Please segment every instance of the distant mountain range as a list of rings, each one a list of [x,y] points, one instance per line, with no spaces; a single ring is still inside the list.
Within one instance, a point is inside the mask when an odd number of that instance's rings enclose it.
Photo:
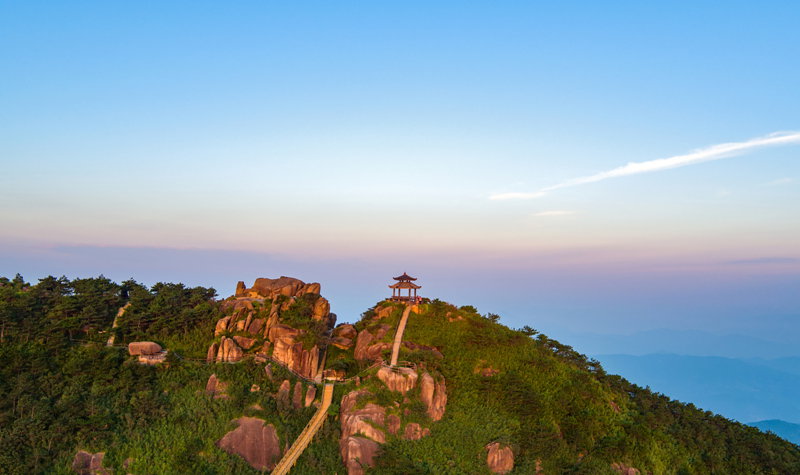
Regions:
[[[749,423],[748,425],[758,428],[765,432],[771,432],[795,444],[800,445],[800,424],[795,424],[780,420],[765,420],[763,421]]]
[[[795,357],[794,361],[800,361],[800,348],[796,344],[770,340],[742,334],[717,334],[703,331],[658,329],[628,334],[607,334],[559,332],[554,333],[560,339],[573,342],[576,349],[582,353],[595,355],[612,354],[642,355],[660,353],[699,356],[719,356],[731,358],[748,359],[754,358],[769,359]],[[786,367],[796,364],[791,361]]]
[[[778,419],[785,421],[800,421],[800,358],[795,357],[769,360],[761,359],[739,359],[710,356],[693,356],[670,354],[629,355],[609,354],[594,356],[600,361],[607,372],[621,375],[632,382],[664,394],[672,398],[693,403],[699,407],[742,422]]]

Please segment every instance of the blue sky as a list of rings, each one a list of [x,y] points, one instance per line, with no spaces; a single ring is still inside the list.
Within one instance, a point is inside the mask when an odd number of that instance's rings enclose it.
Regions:
[[[294,273],[321,283],[347,320],[382,296],[382,278],[404,271],[418,274],[431,295],[503,314],[508,324],[558,330],[628,331],[670,327],[780,335],[787,326],[797,332],[800,273],[800,143],[754,148],[733,157],[562,189],[528,200],[490,200],[494,194],[531,192],[626,165],[677,156],[717,145],[800,131],[800,6],[795,2],[642,2],[541,4],[537,2],[235,2],[132,2],[128,4],[0,1],[0,274],[23,273],[30,281],[48,274],[98,274],[149,281],[171,279],[217,286],[222,294],[232,292],[235,280]]]

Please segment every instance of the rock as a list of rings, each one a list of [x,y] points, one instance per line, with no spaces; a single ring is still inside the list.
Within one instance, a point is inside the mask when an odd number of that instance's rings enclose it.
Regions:
[[[418,350],[423,350],[432,352],[438,359],[442,359],[443,355],[438,349],[432,346],[423,345],[417,344],[413,342],[407,341],[403,341],[403,346],[408,349],[413,351]]]
[[[406,440],[418,440],[426,436],[430,435],[430,431],[427,427],[423,429],[418,423],[413,422],[406,425],[404,432],[403,438]]]
[[[246,330],[249,334],[254,335],[258,335],[262,330],[265,324],[265,320],[261,318],[255,318],[247,325]]]
[[[386,318],[392,314],[395,309],[395,307],[391,305],[382,305],[384,306],[379,306],[375,308],[375,314],[372,320],[380,320]]]
[[[111,470],[103,467],[104,452],[100,452],[93,454],[86,451],[80,450],[76,454],[72,464],[72,469],[80,475],[111,475]]]
[[[156,343],[147,341],[143,341],[141,342],[131,342],[128,346],[128,350],[130,355],[134,356],[147,355],[153,355],[158,353],[162,351],[162,347]]]
[[[335,328],[333,332],[333,336],[347,338],[353,340],[357,337],[358,333],[353,324],[341,324]]]
[[[410,368],[397,367],[392,368],[383,365],[377,373],[377,376],[390,390],[400,392],[404,394],[415,387],[418,378],[418,374],[414,369]]]
[[[306,284],[301,280],[289,277],[282,276],[278,279],[260,278],[256,279],[252,287],[243,291],[243,294],[249,297],[274,299],[282,294],[289,297],[302,295],[306,293],[320,294],[320,284],[316,283]]]
[[[336,336],[338,337],[332,337],[331,344],[341,349],[349,349],[353,344],[353,340],[348,338]]]
[[[252,417],[242,417],[233,421],[239,424],[237,428],[229,432],[218,441],[216,445],[230,454],[236,454],[245,459],[250,466],[257,470],[270,470],[274,468],[281,455],[280,444],[275,428],[270,424],[265,425],[265,421]]]
[[[294,386],[292,401],[292,405],[294,409],[299,409],[303,407],[303,386],[301,382],[297,381]]]
[[[351,392],[344,396],[341,403],[340,412],[341,427],[342,433],[341,439],[343,440],[353,435],[359,434],[367,437],[381,444],[386,442],[385,433],[375,426],[385,426],[386,409],[381,406],[371,403],[367,403],[363,408],[355,409],[358,399],[372,395],[366,390],[358,390]]]
[[[301,331],[285,325],[280,324],[270,328],[269,339],[273,342],[274,346],[272,356],[278,361],[284,364],[292,370],[309,379],[313,379],[316,375],[320,362],[320,352],[319,347],[315,346],[308,350],[304,349],[302,342],[297,341],[297,337],[303,333]]]
[[[640,471],[637,469],[620,462],[616,462],[611,464],[611,468],[618,473],[622,475],[639,475]]]
[[[304,404],[305,407],[310,407],[313,402],[314,402],[316,395],[316,386],[311,385],[313,386],[309,386],[306,392]]]
[[[251,348],[255,343],[256,340],[254,338],[250,338],[236,335],[232,338],[237,344],[240,347],[246,350]]]
[[[384,324],[373,330],[375,334],[365,329],[358,334],[354,351],[354,357],[358,360],[372,360],[379,359],[384,350],[391,347],[391,343],[387,342],[374,344],[373,343],[383,338],[391,327]]]
[[[216,391],[218,380],[216,374],[212,374],[208,379],[205,391],[209,394],[214,394]]]
[[[245,289],[246,289],[245,285],[243,281],[238,281],[236,286],[235,295],[237,297],[244,295]]]
[[[232,317],[230,316],[226,316],[217,321],[215,328],[215,337],[219,336],[223,334],[227,331],[229,323]]]
[[[395,414],[392,414],[387,417],[387,429],[391,434],[396,435],[398,432],[401,424],[401,420],[399,416]]]
[[[143,355],[138,356],[138,361],[140,364],[151,365],[155,365],[160,364],[166,361],[167,355],[168,353],[165,349],[160,352],[155,354],[151,354]]]
[[[287,406],[289,402],[289,393],[291,389],[291,384],[288,380],[284,380],[281,385],[276,396],[277,400]]]
[[[326,369],[323,372],[324,379],[329,380],[341,380],[345,379],[345,375],[346,375],[344,370]]]
[[[273,379],[273,374],[271,364],[267,364],[264,369],[265,373],[267,377],[270,381]]]
[[[330,305],[327,299],[323,297],[319,297],[315,302],[312,309],[312,318],[317,321],[323,320],[327,319],[330,313]]]
[[[212,395],[216,399],[228,399],[226,392],[228,385],[226,382],[221,381],[217,378],[216,374],[212,374],[209,378],[205,390],[207,394]]]
[[[259,385],[256,384],[252,384],[251,389],[250,387],[250,392],[260,392],[261,389]]]
[[[217,343],[212,343],[207,353],[206,361],[207,363],[211,363],[215,361],[217,353],[218,353],[218,347]]]
[[[487,464],[490,471],[496,474],[505,474],[511,472],[514,466],[514,454],[510,447],[496,442],[486,445],[487,451]]]
[[[342,458],[348,470],[348,475],[364,475],[364,467],[370,467],[374,465],[374,459],[380,449],[379,445],[374,441],[361,437],[347,437],[340,440],[340,450]]]
[[[243,356],[243,352],[240,347],[236,344],[234,340],[226,337],[223,337],[220,343],[216,361],[219,362],[238,362]]]
[[[447,402],[446,387],[444,380],[439,382],[435,382],[432,376],[427,372],[422,375],[420,382],[420,398],[427,408],[427,413],[432,420],[436,421],[440,420],[443,416]]]

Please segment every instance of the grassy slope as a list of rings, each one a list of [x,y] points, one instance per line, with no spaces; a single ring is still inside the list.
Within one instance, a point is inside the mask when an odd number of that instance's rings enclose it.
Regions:
[[[618,461],[654,473],[800,473],[800,450],[774,437],[763,437],[750,428],[633,386],[620,378],[606,375],[569,348],[541,336],[537,340],[481,317],[469,308],[458,310],[443,303],[425,305],[420,315],[411,315],[404,340],[435,346],[446,355],[442,361],[432,361],[447,378],[449,401],[444,419],[432,426],[432,436],[417,442],[389,442],[377,473],[396,473],[399,462],[409,468],[407,473],[482,473],[486,471],[484,445],[494,441],[509,443],[515,450],[519,473],[533,473],[538,458],[545,473],[611,473],[610,464]],[[496,376],[483,377],[477,370],[488,366],[500,371]]]

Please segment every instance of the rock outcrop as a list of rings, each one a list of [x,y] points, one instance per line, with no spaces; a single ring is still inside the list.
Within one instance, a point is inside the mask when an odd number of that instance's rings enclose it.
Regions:
[[[310,407],[314,401],[316,397],[316,386],[311,385],[313,386],[309,386],[306,392],[304,403],[304,407]]]
[[[372,440],[361,437],[349,437],[340,443],[340,452],[348,471],[348,475],[362,475],[365,473],[364,468],[373,466],[375,457],[378,453],[380,449],[379,444]]]
[[[414,369],[401,367],[392,368],[384,365],[377,373],[377,376],[390,390],[400,392],[404,394],[416,386],[418,375]]]
[[[430,374],[425,372],[420,379],[420,396],[422,401],[426,406],[428,416],[434,421],[440,420],[444,414],[447,401],[446,384],[443,379],[437,382],[434,379]]]
[[[621,475],[640,475],[640,470],[620,462],[616,462],[611,464],[611,468],[615,471]]]
[[[72,468],[78,475],[110,475],[112,470],[103,467],[104,452],[93,453],[81,450],[76,453],[72,463]]]
[[[288,380],[284,380],[279,388],[278,392],[276,396],[277,401],[282,404],[288,406],[289,400],[289,395],[291,388],[291,384]]]
[[[358,333],[354,353],[355,360],[375,360],[380,359],[383,352],[391,348],[392,342],[380,342],[391,328],[389,325],[382,324],[371,331],[365,329]]]
[[[316,283],[307,284],[300,280],[290,277],[282,276],[278,279],[260,278],[256,279],[252,287],[242,291],[242,295],[254,298],[260,298],[273,299],[279,296],[296,297],[309,293],[320,294],[320,284]]]
[[[250,466],[257,470],[272,470],[281,456],[280,442],[274,426],[270,424],[265,425],[265,421],[254,417],[243,417],[233,421],[239,424],[237,428],[229,432],[217,442],[217,446],[229,453],[238,455],[245,459]]]
[[[218,362],[237,362],[241,360],[243,356],[243,351],[232,338],[223,337],[220,342],[216,360]]]
[[[149,355],[154,355],[159,353],[162,351],[162,347],[158,344],[154,342],[146,341],[142,341],[140,342],[133,342],[129,343],[128,347],[128,351],[130,355],[134,356]]]
[[[505,474],[511,472],[514,466],[514,454],[510,447],[496,442],[486,445],[487,453],[487,464],[490,471],[496,474]]]
[[[383,407],[370,403],[359,409],[354,408],[358,405],[359,399],[372,397],[371,393],[366,390],[357,390],[349,393],[343,397],[340,407],[340,416],[342,432],[340,442],[340,450],[342,458],[348,470],[348,475],[359,475],[364,473],[364,468],[372,466],[374,458],[379,450],[379,444],[385,443],[386,439],[385,434],[379,427],[384,426],[386,419],[386,411]]]
[[[418,423],[413,422],[408,424],[407,424],[404,431],[403,438],[407,440],[418,440],[426,436],[430,435],[430,429],[421,427]]]
[[[316,345],[309,349],[305,349],[302,342],[298,340],[302,333],[300,330],[284,325],[278,324],[269,329],[269,338],[274,347],[272,356],[278,361],[284,364],[294,371],[306,378],[313,379],[318,371],[320,362],[320,350]]]
[[[303,384],[299,381],[297,381],[294,386],[292,400],[292,405],[294,409],[299,409],[303,407]]]

